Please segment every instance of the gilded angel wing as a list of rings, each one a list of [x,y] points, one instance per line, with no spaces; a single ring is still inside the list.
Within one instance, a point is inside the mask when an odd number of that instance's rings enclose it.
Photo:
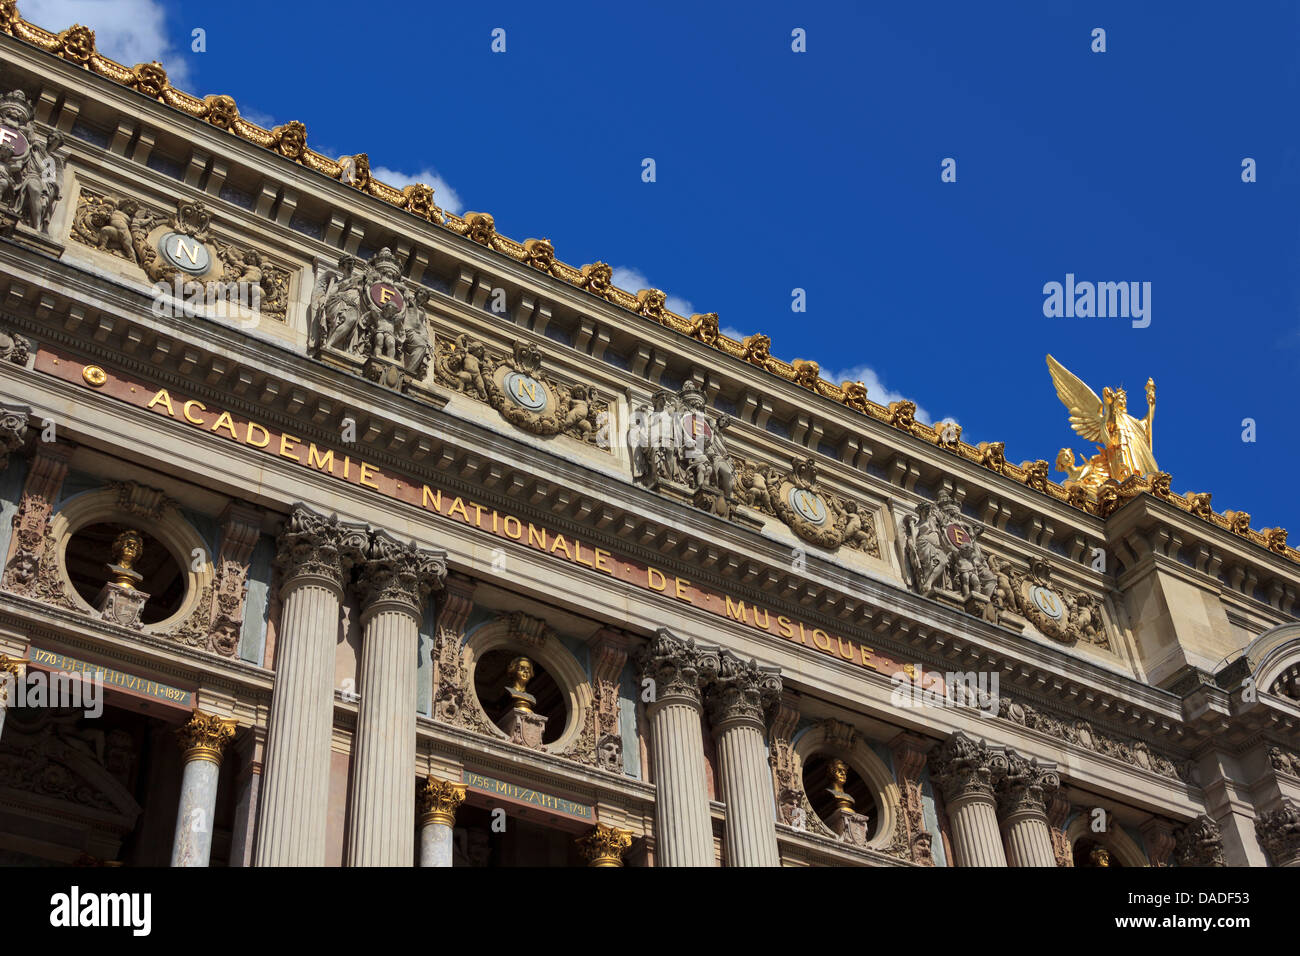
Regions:
[[[1104,444],[1102,405],[1100,398],[1082,381],[1048,354],[1046,358],[1048,367],[1059,398],[1069,411],[1071,427],[1084,439],[1100,444]]]

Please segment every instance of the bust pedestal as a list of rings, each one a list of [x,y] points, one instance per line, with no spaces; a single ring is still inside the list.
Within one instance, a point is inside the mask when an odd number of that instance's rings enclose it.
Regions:
[[[150,595],[137,589],[113,582],[108,582],[102,587],[96,599],[95,606],[102,620],[128,627],[139,629],[142,625],[140,619],[143,608],[149,599]]]
[[[842,841],[854,846],[863,847],[867,845],[869,837],[869,818],[850,809],[840,807],[833,812],[827,822],[831,829],[839,836]]]
[[[547,718],[522,708],[513,708],[498,723],[499,728],[508,735],[513,743],[517,743],[532,749],[541,749]]]

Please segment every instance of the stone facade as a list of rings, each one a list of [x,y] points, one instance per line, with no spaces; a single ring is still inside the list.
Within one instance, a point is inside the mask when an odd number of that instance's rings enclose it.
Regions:
[[[176,91],[155,63],[126,68],[94,53],[90,31],[45,32],[0,3],[0,126],[19,149],[0,150],[0,278],[0,472],[5,518],[0,647],[13,690],[0,705],[0,777],[37,824],[21,845],[34,860],[247,865],[864,865],[868,866],[1297,865],[1300,552],[1241,512],[1216,513],[1207,493],[1175,495],[1161,472],[1090,485],[1052,482],[1043,457],[1013,465],[1002,442],[966,443],[959,428],[921,425],[910,403],[876,404],[861,383],[824,381],[816,362],[777,359],[767,335],[730,339],[714,313],[676,316],[662,290],[619,290],[606,263],[568,266],[547,240],[502,237],[489,214],[446,215],[427,186],[396,189],[371,178],[366,155],[330,159],[310,149],[301,123],[266,130],[242,118],[233,99]],[[17,705],[18,679],[92,659],[114,670],[104,725]],[[140,761],[142,734],[176,737],[173,760]],[[143,805],[132,793],[181,793],[181,814]],[[188,282],[206,298],[202,315],[176,310]],[[39,805],[58,800],[64,829],[39,825]],[[1115,824],[1100,835],[1086,824],[1100,811]],[[139,100],[119,113],[123,85]],[[112,549],[130,531],[142,546]]]

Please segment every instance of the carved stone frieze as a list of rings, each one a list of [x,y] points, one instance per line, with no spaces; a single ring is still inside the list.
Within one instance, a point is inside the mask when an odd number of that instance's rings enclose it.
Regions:
[[[510,357],[492,353],[483,342],[461,333],[454,341],[441,340],[434,365],[436,382],[490,405],[508,422],[530,433],[546,437],[562,434],[603,449],[609,449],[609,404],[598,398],[595,389],[583,383],[562,384],[542,370],[544,355],[535,345],[516,339]]]
[[[944,491],[932,502],[921,502],[915,515],[907,515],[903,521],[905,555],[912,589],[922,595],[944,598],[986,618],[993,619],[996,612],[992,599],[997,586],[997,578],[979,541],[984,525],[963,514],[957,501]]]
[[[44,134],[35,127],[35,108],[21,90],[13,90],[0,97],[0,208],[20,223],[40,234],[48,234],[52,214],[61,197],[65,146],[64,135],[56,129]]]
[[[210,306],[218,302],[236,304],[284,321],[289,305],[290,272],[256,249],[219,239],[211,231],[211,215],[203,202],[180,199],[175,213],[161,213],[134,198],[111,193],[102,193],[82,188],[70,231],[72,240],[123,259],[142,270],[151,282],[175,286],[176,292],[187,304]]]
[[[722,436],[731,423],[730,415],[713,416],[707,411],[703,394],[693,381],[688,381],[677,394],[662,388],[654,394],[649,405],[643,404],[634,409],[628,433],[628,442],[635,480],[646,487],[680,498],[723,518],[731,517],[736,497],[735,468]]]
[[[0,586],[11,592],[72,610],[79,610],[80,606],[68,592],[59,570],[56,544],[50,530],[49,521],[67,470],[72,450],[70,446],[41,444],[33,457],[17,512],[13,519],[13,537],[11,551]]]
[[[309,308],[308,350],[313,356],[331,360],[346,367],[359,366],[366,378],[402,392],[408,390],[412,383],[424,381],[432,356],[431,336],[426,311],[431,291],[403,278],[403,266],[386,246],[367,262],[348,254],[340,259],[336,270],[319,272]]]
[[[1271,766],[1278,771],[1294,777],[1300,778],[1300,754],[1286,750],[1276,746],[1270,746],[1268,756]]]
[[[1192,782],[1191,765],[1186,762],[1178,763],[1154,751],[1142,740],[1124,740],[1097,730],[1087,720],[1058,717],[1044,712],[1030,705],[1020,703],[1003,694],[998,697],[998,717],[1043,733],[1075,746],[1123,761],[1158,775],[1185,782]]]

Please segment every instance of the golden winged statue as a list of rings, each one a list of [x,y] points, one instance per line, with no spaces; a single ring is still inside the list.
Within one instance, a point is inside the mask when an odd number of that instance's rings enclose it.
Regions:
[[[1120,483],[1130,477],[1159,472],[1152,450],[1152,431],[1155,403],[1155,381],[1149,378],[1146,385],[1148,409],[1144,419],[1138,420],[1127,412],[1127,395],[1124,389],[1104,388],[1100,399],[1087,385],[1048,354],[1046,360],[1058,397],[1070,412],[1070,425],[1081,437],[1097,444],[1098,452],[1081,464],[1077,464],[1072,449],[1062,447],[1057,458],[1057,469],[1068,474],[1067,484],[1074,482],[1093,492],[1110,478]]]

